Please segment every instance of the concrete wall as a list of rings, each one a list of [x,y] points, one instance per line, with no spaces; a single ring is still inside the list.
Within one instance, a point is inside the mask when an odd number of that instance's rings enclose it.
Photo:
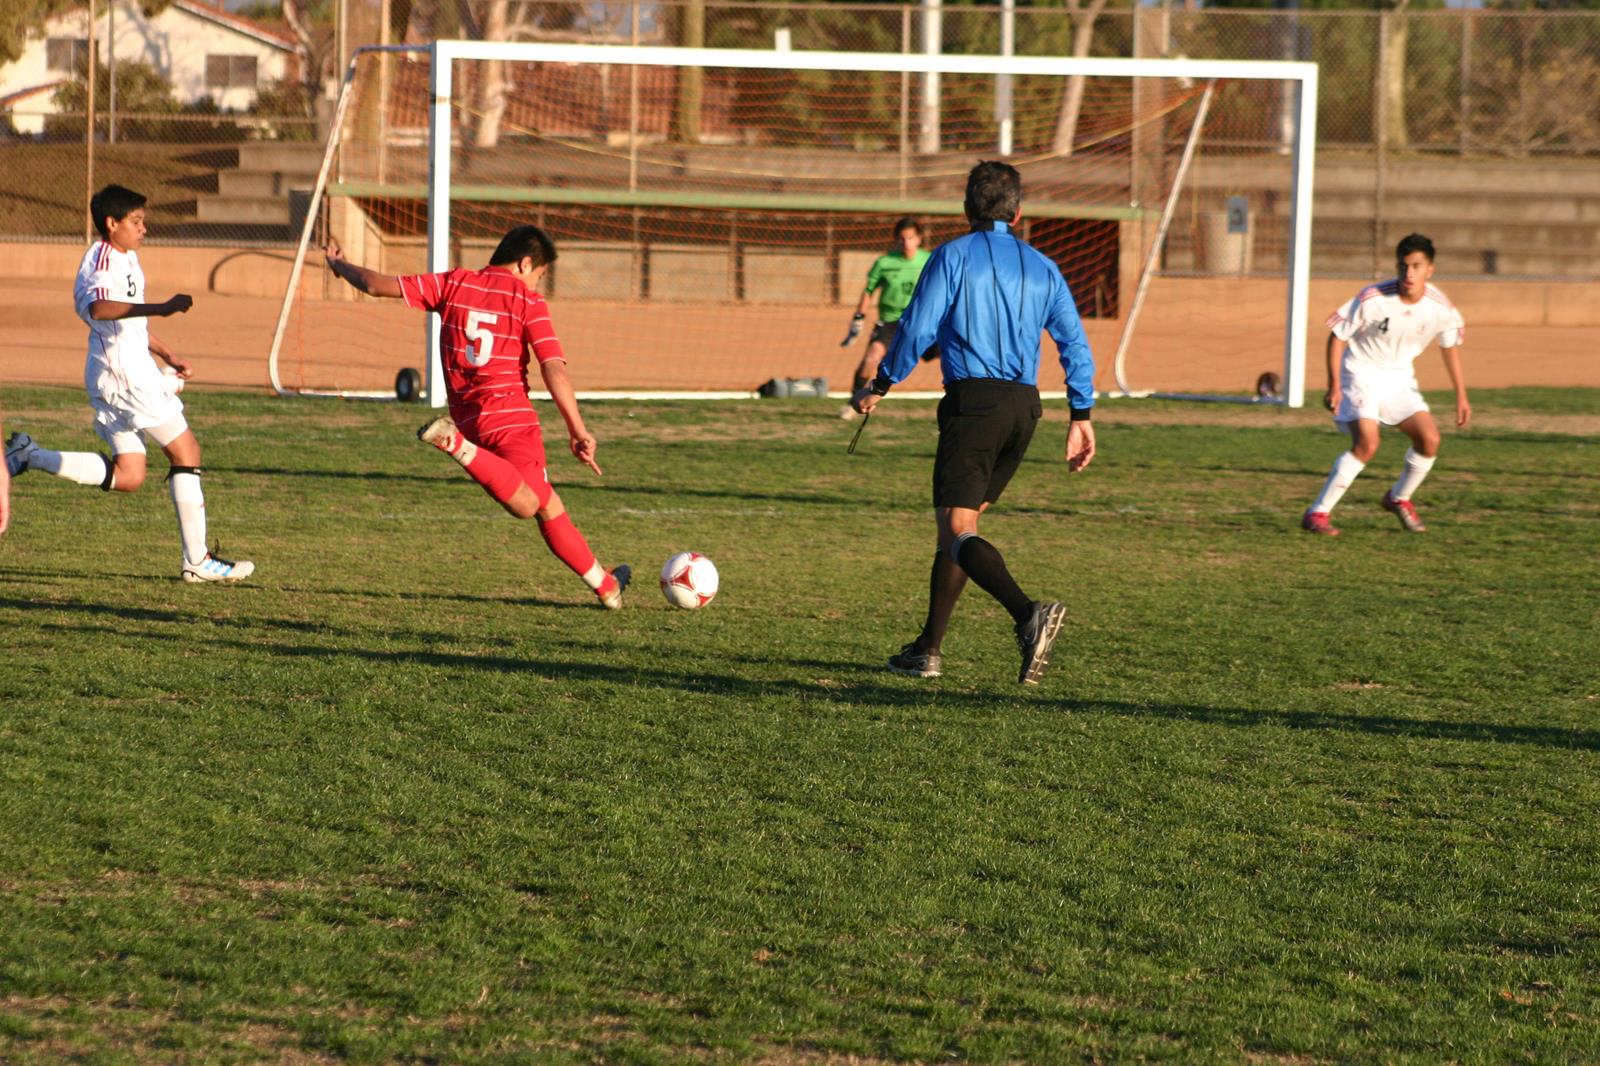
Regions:
[[[152,242],[140,252],[154,299],[175,292],[281,297],[291,268],[289,250],[241,250],[222,247],[163,246]],[[1457,280],[1441,275],[1435,281],[1463,311],[1468,326],[1600,328],[1600,284]],[[638,292],[638,272],[631,249],[621,244],[563,243],[551,296],[566,299],[621,299],[620,292]],[[656,246],[651,281],[652,300],[667,302],[720,302],[731,300],[732,280],[728,253],[717,248]],[[830,303],[822,294],[807,302],[797,299],[802,292],[821,292],[826,263],[821,257],[758,254],[746,256],[747,302]],[[1285,289],[1281,280],[1162,278],[1151,294],[1152,308],[1161,301],[1195,307],[1276,307]],[[79,245],[62,243],[0,243],[5,276],[56,280],[70,286],[83,252]],[[350,257],[388,273],[410,273],[424,269],[422,241],[366,243],[346,239],[345,250]],[[1317,278],[1311,283],[1309,328],[1316,332],[1322,319],[1359,290],[1360,281]],[[325,286],[320,254],[311,256],[302,275],[301,292],[307,298],[343,298],[348,286]],[[849,280],[864,253],[840,252],[841,304],[852,304],[861,290]],[[464,262],[486,263],[494,242],[469,242],[462,248]],[[751,289],[751,258],[759,264],[755,273],[761,280]]]

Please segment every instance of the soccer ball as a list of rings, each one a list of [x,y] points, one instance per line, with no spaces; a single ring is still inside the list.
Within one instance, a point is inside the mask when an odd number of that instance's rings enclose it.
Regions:
[[[719,589],[719,574],[710,559],[698,552],[682,552],[669,557],[662,569],[660,579],[662,592],[669,604],[682,609],[696,609],[710,603]]]

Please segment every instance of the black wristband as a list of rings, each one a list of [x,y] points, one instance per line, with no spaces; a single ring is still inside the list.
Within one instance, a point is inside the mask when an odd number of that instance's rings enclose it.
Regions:
[[[869,388],[872,393],[879,396],[886,396],[890,389],[891,384],[875,377],[869,384]]]
[[[1082,421],[1086,422],[1091,420],[1092,408],[1071,408],[1070,420],[1074,422]]]
[[[860,321],[864,320],[865,316],[864,312],[857,312],[853,314],[853,321]]]

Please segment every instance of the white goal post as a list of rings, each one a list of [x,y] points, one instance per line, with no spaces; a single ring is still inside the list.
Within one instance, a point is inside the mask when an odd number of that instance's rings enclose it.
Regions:
[[[478,194],[457,188],[453,178],[461,133],[456,126],[454,86],[463,63],[511,63],[786,72],[815,71],[911,75],[966,75],[1053,78],[1159,79],[1206,85],[1201,112],[1186,140],[1179,178],[1193,157],[1216,82],[1245,82],[1282,92],[1283,110],[1292,119],[1293,141],[1273,149],[1288,176],[1280,210],[1285,213],[1283,267],[1286,295],[1281,357],[1281,390],[1276,401],[1296,408],[1304,404],[1318,70],[1312,62],[821,52],[441,40],[427,47],[429,90],[428,96],[425,270],[442,271],[461,264],[451,262],[453,204]],[[1178,395],[1176,391],[1142,385],[1124,357],[1151,276],[1160,269],[1164,241],[1182,186],[1174,180],[1158,213],[1155,204],[1132,204],[1147,218],[1162,217],[1155,240],[1142,247],[1138,290],[1122,320],[1115,356],[1116,395]],[[351,61],[322,169],[306,219],[269,360],[269,377],[279,394],[318,392],[314,387],[284,385],[279,368],[280,348],[316,223],[330,185],[330,169],[344,125],[343,118],[360,55],[384,49],[364,49]],[[439,318],[429,313],[424,334],[426,357],[425,396],[436,407],[446,402],[439,356]],[[633,203],[661,202],[662,194],[641,189]],[[728,202],[758,204],[763,198],[731,193]],[[1104,365],[1114,353],[1102,343],[1096,357]],[[905,200],[909,215],[924,201]],[[1183,393],[1190,398],[1240,398]],[[997,158],[997,148],[981,152]],[[1025,187],[1024,214],[1030,208]]]

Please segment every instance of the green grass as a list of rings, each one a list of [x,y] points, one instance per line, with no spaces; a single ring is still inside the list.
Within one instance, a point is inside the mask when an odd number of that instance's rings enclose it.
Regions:
[[[5,151],[5,166],[0,169],[0,217],[4,217],[7,236],[83,236],[86,205],[84,198],[85,146],[80,143],[46,143],[9,145]],[[196,195],[215,191],[217,170],[237,164],[237,151],[230,146],[183,143],[95,145],[95,188],[115,181],[135,187],[150,199],[152,233],[158,236],[162,225],[194,220]]]
[[[178,584],[176,533],[160,484],[116,500],[33,472],[14,485],[15,522],[0,555],[0,1061],[566,1062],[1020,1060],[1567,1062],[1600,1058],[1600,618],[1600,393],[1481,392],[1473,431],[1452,434],[1419,501],[1433,532],[1409,537],[1376,504],[1402,453],[1392,438],[1339,512],[1343,538],[1308,538],[1294,527],[1341,442],[1316,414],[1130,402],[1103,404],[1095,467],[1067,477],[1057,412],[986,530],[1028,590],[1065,599],[1073,616],[1044,685],[1021,691],[1006,618],[971,590],[945,646],[945,678],[921,683],[879,669],[920,624],[930,548],[931,405],[891,399],[850,458],[831,404],[591,404],[605,479],[556,459],[561,494],[605,562],[633,561],[643,579],[620,616],[599,611],[528,526],[504,516],[448,462],[410,439],[420,409],[191,393],[190,413],[206,452],[208,513],[224,547],[257,560],[260,580],[232,589]],[[5,422],[55,444],[92,446],[81,397],[66,390],[7,390]],[[707,551],[723,572],[721,597],[702,612],[671,612],[652,587],[654,567],[682,547]]]

